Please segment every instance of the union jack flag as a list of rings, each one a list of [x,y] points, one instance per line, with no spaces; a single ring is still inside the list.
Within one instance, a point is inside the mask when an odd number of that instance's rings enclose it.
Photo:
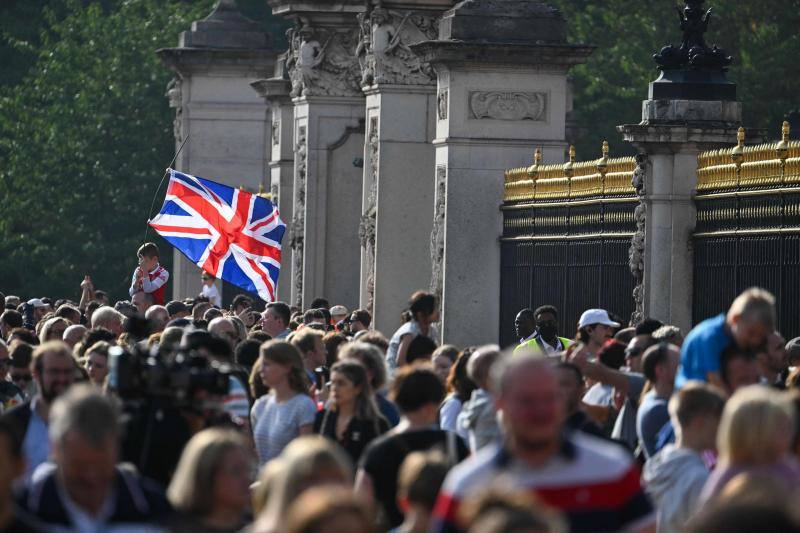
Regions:
[[[286,227],[280,218],[278,210],[268,199],[202,178],[186,174],[170,169],[170,178],[164,203],[158,215],[148,223],[151,227],[193,262],[210,274],[258,295],[267,302],[275,301],[275,292],[281,264],[281,243]]]

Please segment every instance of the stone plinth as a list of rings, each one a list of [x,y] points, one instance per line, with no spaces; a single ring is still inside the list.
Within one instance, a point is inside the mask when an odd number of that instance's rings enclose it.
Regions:
[[[240,14],[231,0],[222,0],[206,19],[193,23],[192,30],[182,33],[179,47],[158,50],[157,54],[163,63],[176,74],[168,89],[169,102],[176,114],[174,125],[176,150],[187,136],[188,140],[174,166],[180,171],[222,182],[235,187],[243,186],[254,192],[264,183],[268,168],[268,158],[264,150],[270,122],[268,109],[248,85],[254,79],[264,78],[272,72],[276,54],[271,50],[269,35],[259,31],[258,25]],[[171,283],[174,299],[197,296],[201,290],[200,270],[175,250]],[[232,296],[226,292],[222,297],[227,301]]]
[[[440,280],[442,296],[443,341],[461,346],[493,342],[499,339],[500,247],[502,216],[498,207],[502,201],[504,168],[528,165],[534,148],[542,146],[546,161],[562,161],[565,148],[565,122],[568,96],[566,75],[570,67],[583,62],[593,47],[566,44],[564,19],[558,11],[538,2],[476,0],[461,3],[444,14],[438,39],[411,47],[423,60],[431,62],[437,73],[436,191],[432,237],[434,278]]]
[[[293,106],[292,142],[293,146],[293,207],[289,234],[292,251],[292,298],[283,297],[292,304],[306,308],[315,297],[327,297],[332,303],[357,307],[360,266],[358,234],[361,196],[361,170],[353,161],[363,158],[363,141],[364,97],[360,88],[360,66],[354,53],[359,39],[357,15],[365,9],[363,0],[331,1],[269,0],[273,13],[295,21],[295,27],[287,33],[290,44],[285,63]]]

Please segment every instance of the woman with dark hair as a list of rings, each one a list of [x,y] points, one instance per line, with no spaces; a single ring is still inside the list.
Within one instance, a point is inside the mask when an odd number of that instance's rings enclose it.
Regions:
[[[316,404],[309,395],[308,391],[310,386],[299,351],[292,345],[283,341],[274,340],[263,344],[260,350],[261,376],[264,385],[270,388],[270,393],[256,400],[251,411],[251,423],[260,465],[278,456],[288,443],[298,436],[311,433],[317,410]]]
[[[407,364],[407,356],[409,347],[414,338],[420,335],[428,337],[436,343],[439,339],[439,332],[433,324],[439,320],[439,313],[436,298],[433,294],[417,290],[410,298],[408,312],[403,314],[407,320],[394,334],[389,343],[386,358],[391,374],[396,369]]]
[[[365,367],[357,360],[349,359],[335,363],[331,369],[329,405],[326,409],[318,413],[315,422],[314,431],[338,443],[350,456],[354,463],[358,461],[365,447],[375,438],[389,430],[389,425],[385,418],[380,414],[374,400]]]
[[[474,347],[469,347],[463,350],[452,367],[446,382],[448,394],[441,406],[439,412],[440,426],[442,430],[454,431],[467,440],[467,432],[465,428],[459,428],[456,422],[463,405],[470,399],[472,393],[477,387],[467,374],[467,364],[474,351]]]

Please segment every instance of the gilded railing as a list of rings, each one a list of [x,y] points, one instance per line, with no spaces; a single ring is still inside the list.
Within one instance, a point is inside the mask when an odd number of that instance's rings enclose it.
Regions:
[[[634,157],[608,158],[609,149],[608,142],[603,142],[602,157],[593,161],[575,162],[575,149],[571,146],[569,152],[569,160],[563,164],[541,165],[541,149],[536,149],[532,166],[508,169],[505,173],[505,202],[569,201],[597,197],[634,195],[635,191],[631,183],[636,164]]]
[[[784,121],[782,129],[782,141],[750,146],[744,146],[745,136],[745,128],[739,128],[736,147],[703,152],[698,157],[698,171],[697,196],[719,191],[779,188],[788,185],[800,184],[800,141],[789,141],[789,124]]]
[[[715,238],[746,235],[800,234],[800,141],[789,141],[789,123],[783,122],[781,141],[745,147],[745,130],[740,128],[737,135],[737,147],[702,152],[698,158],[698,179],[696,196],[697,222],[694,234],[696,238]]]

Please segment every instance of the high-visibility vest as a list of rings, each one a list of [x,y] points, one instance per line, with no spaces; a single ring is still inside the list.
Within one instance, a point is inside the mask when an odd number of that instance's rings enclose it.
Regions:
[[[525,342],[520,344],[514,349],[513,354],[515,355],[527,350],[534,354],[543,355],[548,354],[544,347],[544,342],[538,334],[537,336]],[[557,337],[561,344],[563,350],[565,350],[574,342],[566,338]]]

